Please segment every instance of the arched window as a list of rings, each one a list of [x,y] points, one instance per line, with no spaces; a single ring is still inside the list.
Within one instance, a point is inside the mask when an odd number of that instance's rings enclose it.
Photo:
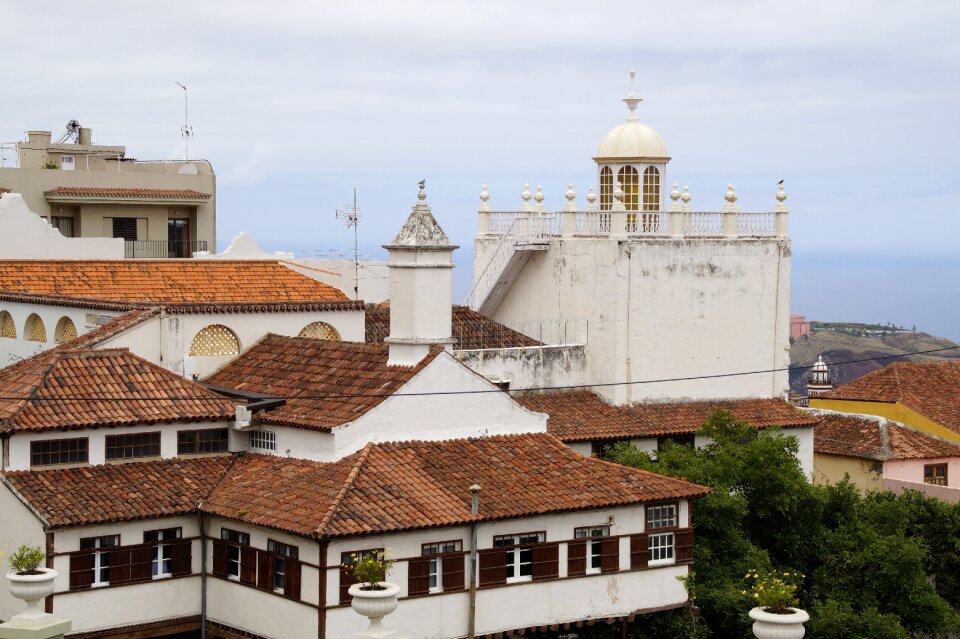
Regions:
[[[635,167],[629,166],[625,166],[620,169],[618,173],[617,179],[624,194],[623,199],[624,206],[627,211],[637,211],[639,199],[639,174]],[[637,221],[637,217],[635,213],[627,213],[626,231],[636,231]]]
[[[606,166],[601,170],[600,177],[600,211],[607,211],[611,209],[613,200],[613,174],[610,167]]]
[[[660,211],[660,173],[656,167],[650,166],[645,169],[643,176],[643,211]],[[657,220],[655,215],[643,215],[642,223],[644,232],[656,232],[656,228]]]
[[[204,327],[194,338],[189,349],[189,356],[211,356],[240,354],[240,343],[235,333],[225,326],[217,324]]]
[[[77,337],[77,330],[71,318],[65,316],[59,320],[55,332],[55,342],[58,344],[64,343],[72,340]]]
[[[336,341],[340,341],[341,337],[335,328],[327,323],[318,321],[307,325],[299,332],[298,337],[319,340]]]
[[[6,311],[2,311],[0,314],[0,336],[7,338],[16,339],[17,334],[14,322],[10,313]]]
[[[47,342],[47,336],[45,326],[42,319],[36,314],[31,314],[27,319],[25,326],[24,333],[25,337],[30,341],[39,342]]]

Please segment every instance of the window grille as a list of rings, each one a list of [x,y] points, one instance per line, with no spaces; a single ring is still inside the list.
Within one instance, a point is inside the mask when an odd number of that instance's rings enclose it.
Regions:
[[[924,483],[933,485],[946,486],[948,485],[947,478],[947,464],[936,464],[932,465],[924,465]]]
[[[76,339],[77,335],[76,327],[72,320],[68,317],[63,317],[59,322],[55,334],[55,340],[57,344],[64,343]]]
[[[135,433],[120,435],[106,436],[106,460],[128,459],[160,456],[160,448],[161,432],[151,432],[149,433]]]
[[[636,168],[629,166],[625,166],[620,169],[618,173],[618,180],[624,193],[623,202],[627,211],[637,211],[639,199],[639,174]]]
[[[208,429],[206,430],[178,431],[178,455],[226,452],[228,448],[228,429]]]
[[[677,526],[676,504],[666,504],[662,505],[646,506],[647,529],[653,529],[672,528]]]
[[[660,174],[657,168],[650,166],[645,169],[643,177],[643,211],[660,211],[660,206],[659,196],[660,194]]]
[[[248,433],[250,439],[249,446],[251,449],[255,449],[269,451],[277,451],[276,432],[260,430],[253,430]]]
[[[319,340],[336,341],[340,341],[341,337],[335,328],[329,324],[318,321],[307,325],[299,332],[298,337]]]
[[[613,174],[610,167],[603,167],[600,174],[600,210],[610,210],[612,206],[614,189],[613,186]]]
[[[72,439],[41,440],[31,442],[31,466],[37,466],[86,463],[88,459],[88,438],[70,438]]]
[[[232,355],[240,353],[240,345],[237,337],[228,327],[221,325],[212,325],[204,328],[193,339],[189,352],[189,356],[205,356]]]
[[[674,533],[668,533],[649,535],[648,548],[649,553],[648,560],[648,565],[654,565],[660,563],[671,563],[674,559],[674,548],[675,546]]]
[[[11,316],[8,312],[4,311],[0,314],[0,335],[5,338],[16,339],[17,335],[15,325]]]
[[[28,319],[27,325],[29,328],[29,341],[40,342],[46,342],[47,340],[45,325],[40,317],[33,313]]]

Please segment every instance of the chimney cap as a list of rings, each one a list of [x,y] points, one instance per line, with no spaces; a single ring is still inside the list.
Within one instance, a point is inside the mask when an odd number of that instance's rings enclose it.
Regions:
[[[474,494],[476,494],[480,492],[482,487],[478,484],[474,484],[470,486],[470,492]]]

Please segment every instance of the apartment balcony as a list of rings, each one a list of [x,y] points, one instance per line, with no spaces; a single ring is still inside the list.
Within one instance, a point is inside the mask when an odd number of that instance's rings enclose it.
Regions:
[[[125,258],[151,258],[155,259],[190,258],[194,252],[207,251],[208,244],[207,240],[177,241],[153,240],[141,240],[131,241],[127,240],[125,244]]]

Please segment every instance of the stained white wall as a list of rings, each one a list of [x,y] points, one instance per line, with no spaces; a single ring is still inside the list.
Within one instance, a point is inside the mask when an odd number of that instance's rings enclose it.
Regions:
[[[86,320],[87,314],[100,312],[80,308],[20,302],[0,301],[0,310],[9,312],[16,328],[17,338],[0,338],[0,367],[4,366],[29,357],[55,346],[56,330],[59,321],[66,316],[73,321],[79,336],[89,330]],[[34,342],[26,339],[30,334],[25,332],[27,320],[32,314],[36,314],[44,323],[47,338],[46,342]],[[112,316],[118,313],[105,313]]]
[[[161,432],[161,458],[177,458],[177,430],[191,430],[229,428],[232,424],[228,419],[220,422],[189,422],[158,424],[147,424],[125,427],[109,427],[71,430],[67,431],[59,430],[39,432],[23,431],[13,434],[9,440],[9,466],[3,470],[30,470],[30,448],[33,441],[84,437],[88,438],[89,456],[89,465],[97,465],[107,463],[125,463],[129,461],[142,461],[155,458],[144,458],[132,460],[119,460],[107,462],[105,455],[105,437],[132,433]],[[38,470],[53,468],[53,466],[42,466]]]
[[[510,389],[536,388],[582,384],[586,382],[586,361],[584,345],[568,345],[564,346],[551,346],[453,351],[452,355],[467,367],[494,382],[510,381]]]
[[[334,429],[335,456],[339,459],[359,450],[368,443],[413,440],[439,440],[490,435],[545,432],[547,415],[530,411],[499,390],[484,378],[468,369],[444,351],[400,389],[399,394],[431,393],[440,389],[444,391],[494,391],[480,393],[449,395],[391,396],[352,423]]]
[[[0,547],[8,556],[23,544],[45,548],[46,540],[42,524],[4,482],[0,487]],[[24,602],[11,596],[5,584],[0,590],[0,619],[8,620],[14,615],[22,612],[25,606]],[[2,567],[3,575],[9,569],[5,560]]]
[[[650,380],[786,367],[789,359],[790,241],[781,239],[652,239],[566,238],[551,240],[549,250],[534,253],[493,316],[506,324],[552,320],[588,319],[589,339],[586,352],[588,380],[596,383]],[[618,386],[597,390],[615,404],[632,403],[647,399],[680,400],[783,396],[788,388],[786,372],[781,372],[715,379]],[[475,243],[475,274],[482,271],[500,238],[480,236]]]
[[[284,457],[288,455],[296,458],[317,461],[328,461],[334,459],[334,434],[327,432],[280,426],[256,424],[237,433],[237,439],[246,448],[249,444],[249,432],[254,430],[272,432],[276,435],[276,451],[269,451],[258,449],[250,449],[254,452]]]

